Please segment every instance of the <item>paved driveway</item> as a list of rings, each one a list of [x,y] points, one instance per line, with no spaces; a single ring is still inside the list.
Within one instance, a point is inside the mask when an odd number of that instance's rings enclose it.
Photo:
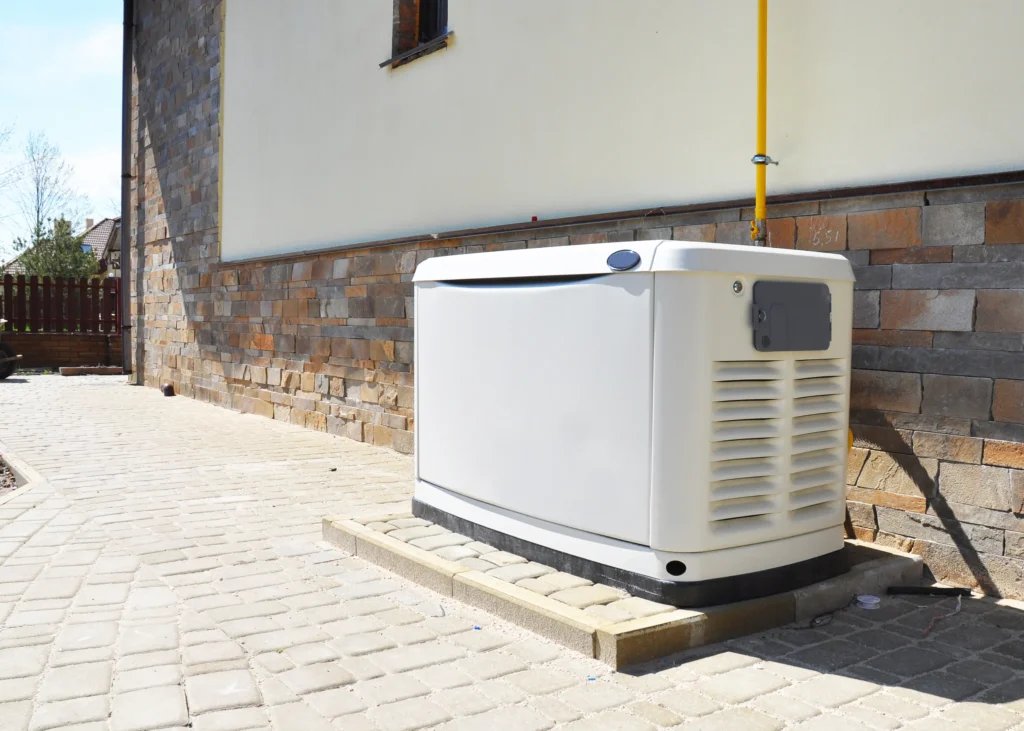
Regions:
[[[58,728],[83,731],[191,728],[198,730],[399,731],[426,728],[526,731],[556,727],[585,731],[648,731],[655,728],[720,729],[1024,729],[1024,612],[976,601],[923,637],[933,617],[951,610],[950,600],[885,601],[882,611],[842,611],[823,629],[781,629],[621,674],[480,612],[423,590],[319,542],[321,516],[399,504],[411,494],[411,461],[396,453],[124,384],[124,378],[24,376],[0,384],[0,443],[40,471],[47,483],[0,505],[0,731]]]

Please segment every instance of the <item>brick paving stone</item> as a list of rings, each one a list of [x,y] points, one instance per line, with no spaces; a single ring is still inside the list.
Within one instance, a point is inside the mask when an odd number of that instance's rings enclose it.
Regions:
[[[736,729],[743,729],[743,731],[775,731],[782,728],[784,723],[765,714],[748,708],[729,708],[699,719],[685,728],[697,731],[732,731]]]
[[[525,558],[503,551],[495,551],[488,553],[481,553],[481,558],[494,565],[500,567],[528,562]],[[475,544],[466,544],[472,546]]]
[[[878,691],[880,686],[861,680],[834,675],[822,675],[794,685],[783,691],[783,695],[803,701],[819,707],[837,707],[869,695]]]
[[[540,695],[554,693],[574,685],[577,681],[564,673],[541,669],[530,669],[507,676],[505,680],[512,685],[518,688],[528,695]]]
[[[388,533],[389,537],[405,542],[415,539],[444,534],[449,533],[443,528],[436,525],[426,525],[399,529]]]
[[[756,664],[759,660],[755,657],[727,650],[726,652],[712,652],[696,659],[687,661],[679,667],[675,669],[674,673],[684,672],[684,675],[677,680],[691,680],[698,676],[716,675],[722,673]]]
[[[354,690],[348,687],[331,689],[313,693],[304,696],[303,700],[321,715],[327,718],[334,718],[341,716],[358,713],[366,710],[367,705]]]
[[[411,672],[412,676],[434,689],[446,689],[471,685],[475,680],[457,667],[455,662],[430,667]]]
[[[189,723],[189,712],[186,704],[184,692],[180,686],[165,686],[128,692],[114,696],[112,705],[111,724],[113,731],[143,731],[174,726],[183,726]]]
[[[559,699],[585,713],[591,713],[626,704],[635,699],[634,694],[618,686],[604,682],[589,682],[584,684],[574,686],[559,694]]]
[[[456,563],[465,569],[486,572],[495,568],[496,568],[496,564],[490,562],[480,557],[468,557],[457,560]]]
[[[854,719],[859,722],[864,724],[871,728],[892,731],[903,727],[902,721],[878,712],[872,709],[858,705],[851,704],[843,707],[839,712],[844,719]]]
[[[294,692],[300,695],[338,687],[355,682],[355,677],[340,665],[335,663],[321,663],[294,668],[281,674],[277,677]]]
[[[526,579],[534,579],[554,572],[554,570],[546,566],[536,563],[528,562],[526,563],[511,564],[489,570],[487,574],[494,578],[512,583],[516,583]]]
[[[181,683],[182,674],[180,668],[176,665],[162,665],[145,668],[122,671],[118,673],[114,683],[113,690],[114,694],[167,685],[177,685]]]
[[[876,651],[866,647],[844,640],[832,640],[789,654],[789,658],[799,663],[818,670],[831,671],[870,659],[876,655]]]
[[[5,679],[40,675],[46,666],[49,651],[46,647],[30,646],[0,649],[0,678]]]
[[[18,702],[10,702],[0,703],[0,723],[0,727],[6,731],[22,731],[28,727],[29,720],[32,715],[32,704],[28,701],[22,701]],[[56,726],[48,725],[50,726],[36,726],[36,728],[52,728]]]
[[[374,704],[385,704],[429,694],[431,690],[425,684],[410,674],[400,674],[398,675],[389,675],[359,683],[354,689],[359,696]]]
[[[452,545],[434,551],[435,555],[442,559],[454,562],[467,558],[475,558],[479,556],[478,552],[470,548],[466,545]]]
[[[247,670],[231,670],[187,678],[185,684],[189,708],[196,713],[240,707],[260,704],[260,693],[252,676]]]
[[[809,704],[781,694],[779,692],[755,698],[748,703],[749,707],[775,717],[791,722],[798,722],[806,720],[820,714],[821,710]]]
[[[120,638],[120,653],[125,654],[146,653],[155,651],[176,649],[179,644],[178,632],[176,624],[146,624],[142,625],[131,625],[122,628]]]
[[[368,717],[384,731],[412,731],[446,722],[451,718],[444,709],[428,700],[418,697],[370,709]]]
[[[495,702],[475,689],[467,687],[462,687],[444,690],[434,693],[431,697],[431,701],[441,706],[453,717],[473,715],[491,710],[496,707]]]
[[[488,652],[472,656],[458,663],[459,668],[475,678],[483,680],[488,680],[525,670],[528,666],[518,658],[501,652]]]
[[[606,711],[592,716],[567,725],[563,727],[568,731],[655,731],[654,727],[642,719],[617,711]]]
[[[710,714],[720,709],[721,705],[714,701],[687,689],[676,689],[656,694],[650,699],[655,703],[664,707],[683,717],[698,717]]]
[[[904,721],[910,721],[925,717],[930,713],[930,709],[908,700],[891,695],[883,690],[868,696],[859,701],[860,705],[864,706]]]
[[[544,716],[558,723],[566,723],[577,720],[583,715],[579,711],[560,700],[551,696],[541,696],[532,698],[527,701],[527,705],[531,708],[539,712]]]
[[[555,726],[553,722],[535,710],[524,706],[513,706],[506,708],[500,708],[467,718],[458,719],[442,727],[443,731],[545,731]]]
[[[308,706],[300,702],[275,706],[269,710],[275,731],[334,731],[334,727],[330,722],[319,715]]]
[[[917,647],[907,647],[898,649],[888,654],[870,660],[867,664],[871,667],[882,671],[905,676],[910,676],[938,669],[953,662],[954,656],[946,653]]]
[[[223,711],[217,711],[197,716],[192,719],[192,728],[196,731],[246,731],[250,729],[259,729],[267,727],[267,718],[264,710],[257,708],[241,708]]]
[[[694,689],[723,703],[740,704],[758,696],[767,694],[786,686],[790,683],[785,679],[759,668],[741,668],[700,680],[694,685]]]
[[[431,642],[388,650],[372,655],[371,660],[387,672],[403,672],[445,662],[463,657],[466,652],[461,648],[454,645],[437,642]]]
[[[561,590],[549,595],[550,598],[580,609],[595,605],[607,604],[622,599],[624,595],[623,591],[607,586],[598,584],[590,586],[582,586],[574,588]]]
[[[486,630],[475,630],[450,636],[451,641],[469,650],[476,652],[484,652],[500,648],[508,645],[510,640],[506,637],[492,633]]]
[[[5,680],[0,680],[0,704],[9,703],[14,701],[29,700],[35,695],[37,683],[37,678],[33,677],[18,678]]]
[[[244,657],[245,653],[237,643],[229,641],[222,641],[186,646],[182,652],[182,659],[185,665],[190,665],[236,659]]]
[[[109,716],[109,702],[107,696],[95,696],[40,704],[36,706],[32,714],[30,726],[31,731],[41,731],[54,728],[64,728],[74,723],[79,723],[104,720]]]
[[[53,668],[45,677],[37,697],[42,701],[57,701],[83,697],[104,695],[110,691],[112,666],[111,662],[96,662]]]
[[[439,549],[456,546],[461,546],[472,541],[470,538],[456,533],[448,533],[409,540],[410,545],[429,551],[435,551]]]
[[[438,634],[432,630],[425,626],[423,622],[412,624],[405,624],[389,627],[382,632],[382,635],[398,644],[405,645],[415,644],[432,641],[438,639]],[[456,643],[468,649],[475,649],[461,642]]]

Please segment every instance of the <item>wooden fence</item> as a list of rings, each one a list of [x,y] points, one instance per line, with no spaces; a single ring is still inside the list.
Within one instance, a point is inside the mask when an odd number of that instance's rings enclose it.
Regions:
[[[121,333],[120,279],[115,278],[101,279],[91,278],[71,279],[43,277],[18,275],[16,278],[9,274],[4,276],[0,306],[0,318],[8,321],[4,326],[4,331],[52,333]]]

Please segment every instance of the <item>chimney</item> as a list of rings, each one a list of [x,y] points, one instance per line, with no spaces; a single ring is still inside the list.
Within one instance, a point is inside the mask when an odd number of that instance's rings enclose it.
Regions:
[[[85,228],[87,232],[89,230],[93,227],[94,223],[94,219],[90,218],[86,218],[85,221]]]

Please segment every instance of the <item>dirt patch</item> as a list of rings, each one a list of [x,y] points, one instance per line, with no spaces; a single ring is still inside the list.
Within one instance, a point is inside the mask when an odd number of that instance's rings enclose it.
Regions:
[[[7,466],[1,458],[0,461],[0,496],[1,496],[15,489],[16,485],[15,475]]]

